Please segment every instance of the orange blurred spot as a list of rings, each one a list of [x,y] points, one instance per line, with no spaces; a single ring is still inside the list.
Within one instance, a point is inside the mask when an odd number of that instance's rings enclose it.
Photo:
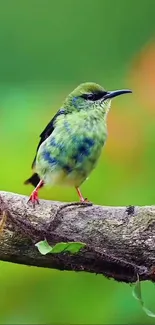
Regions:
[[[137,121],[133,118],[132,113],[128,113],[122,116],[120,112],[118,113],[117,106],[113,107],[113,111],[109,113],[108,124],[108,138],[107,143],[105,148],[107,156],[109,154],[110,159],[116,162],[128,164],[126,165],[130,166],[135,167],[137,165],[139,169],[139,156],[140,158],[143,150],[142,131],[141,124],[137,125]],[[103,157],[104,155],[106,153],[103,153]]]
[[[134,61],[133,66],[131,72],[131,78],[134,83],[134,86],[137,94],[138,100],[145,108],[155,114],[155,42],[152,43],[148,44],[143,48],[143,50],[137,56]]]

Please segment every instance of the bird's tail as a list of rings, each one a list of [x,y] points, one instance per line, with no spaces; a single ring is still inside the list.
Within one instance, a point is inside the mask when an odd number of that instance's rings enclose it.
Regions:
[[[24,185],[31,184],[35,187],[37,186],[40,181],[40,178],[38,174],[36,173],[35,173],[23,183],[26,184]]]

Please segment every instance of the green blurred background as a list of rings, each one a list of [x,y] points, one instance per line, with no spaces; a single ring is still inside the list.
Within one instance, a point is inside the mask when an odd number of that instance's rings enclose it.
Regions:
[[[155,203],[155,88],[155,20],[154,16],[155,8],[155,0],[140,1],[136,0],[75,0],[29,0],[25,1],[15,0],[1,0],[0,5],[0,160],[0,189],[30,195],[32,188],[24,186],[23,182],[31,173],[30,167],[38,142],[40,133],[62,103],[64,97],[80,83],[86,81],[93,81],[101,84],[108,89],[129,88],[133,89],[133,94],[115,99],[108,117],[109,137],[98,166],[89,179],[82,187],[83,194],[96,204],[107,205],[150,205]],[[53,323],[58,324],[145,324],[154,324],[155,320],[145,316],[138,303],[132,296],[132,287],[105,279],[104,276],[84,273],[64,272],[0,262],[0,323],[7,324],[49,324]],[[53,200],[71,201],[78,200],[74,189],[64,189],[55,186],[52,190],[42,189],[39,196]],[[155,310],[155,287],[150,283],[143,283],[143,291],[146,302],[150,309]]]

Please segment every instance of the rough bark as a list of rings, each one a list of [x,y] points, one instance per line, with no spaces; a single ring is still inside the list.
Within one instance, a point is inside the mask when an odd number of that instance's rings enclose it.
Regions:
[[[155,206],[136,207],[115,207],[75,204],[68,206],[63,203],[44,200],[40,200],[40,204],[34,208],[27,202],[28,198],[22,195],[6,192],[0,192],[0,218],[7,214],[7,219],[4,228],[0,234],[0,260],[42,267],[55,268],[61,270],[67,270],[84,271],[102,274],[107,277],[113,278],[118,281],[123,281],[128,283],[135,282],[139,273],[140,280],[150,280],[155,281]],[[51,245],[58,242],[79,241],[86,243],[86,247],[76,254],[65,253],[41,255],[35,245],[35,243],[46,238]]]

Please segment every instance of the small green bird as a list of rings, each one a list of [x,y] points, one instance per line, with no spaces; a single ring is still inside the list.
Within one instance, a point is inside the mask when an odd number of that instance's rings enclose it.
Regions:
[[[81,84],[68,95],[60,109],[49,123],[41,134],[35,157],[32,164],[32,168],[35,172],[29,179],[25,181],[25,185],[31,183],[35,188],[32,193],[29,200],[35,205],[36,202],[39,203],[38,196],[38,190],[45,185],[63,185],[75,187],[81,202],[88,202],[82,195],[79,188],[82,183],[86,180],[91,172],[95,167],[107,138],[107,116],[111,103],[111,99],[122,94],[131,93],[131,90],[125,90],[107,91],[102,87],[95,83],[88,82]]]

